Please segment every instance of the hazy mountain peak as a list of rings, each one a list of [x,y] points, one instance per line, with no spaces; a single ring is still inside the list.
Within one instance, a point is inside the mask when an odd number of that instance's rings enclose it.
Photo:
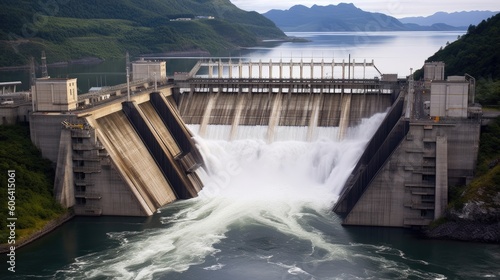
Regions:
[[[384,14],[367,12],[360,9],[351,3],[340,3],[337,5],[330,5],[326,6],[314,5],[310,8],[300,5],[294,6],[288,10],[273,10],[263,14],[266,17],[271,20],[284,31],[361,31],[366,30],[368,26],[371,31],[381,31],[434,30],[452,30],[457,28],[445,25],[442,25],[423,27],[415,24],[405,25],[393,17]]]
[[[339,7],[343,7],[350,8],[359,9],[352,3],[340,3],[336,6]]]
[[[410,23],[422,25],[428,25],[428,26],[439,23],[443,23],[451,26],[460,27],[466,27],[470,25],[478,25],[481,21],[491,17],[497,14],[499,12],[491,11],[475,11],[467,11],[455,12],[449,13],[440,11],[435,13],[432,15],[424,17],[423,16],[417,17],[407,17],[399,19],[402,23]]]
[[[305,10],[310,9],[304,5],[295,5],[293,6],[289,9],[290,11],[297,10]],[[277,10],[276,8],[275,10]]]

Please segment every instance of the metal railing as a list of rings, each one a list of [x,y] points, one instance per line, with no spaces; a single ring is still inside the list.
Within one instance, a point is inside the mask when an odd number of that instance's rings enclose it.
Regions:
[[[106,87],[99,91],[82,94],[81,93],[78,97],[78,101],[82,101],[86,99],[89,99],[103,96],[109,94],[110,94],[119,90],[126,90],[127,88],[127,83],[123,83],[125,84],[120,84],[108,87]],[[155,82],[155,78],[145,78],[147,79],[143,79],[130,82],[130,87],[132,87],[140,85],[146,83]],[[164,78],[160,79],[161,78],[157,78],[156,81],[157,83],[162,85],[166,83],[168,79]]]

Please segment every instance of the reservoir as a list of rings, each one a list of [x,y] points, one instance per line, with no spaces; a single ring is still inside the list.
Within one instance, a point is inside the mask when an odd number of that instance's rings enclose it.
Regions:
[[[410,67],[414,71],[423,67],[424,61],[441,48],[452,42],[465,33],[465,31],[444,31],[438,32],[422,31],[420,32],[291,32],[286,35],[305,39],[308,41],[299,43],[272,41],[264,42],[261,46],[233,51],[229,53],[221,53],[220,56],[231,57],[236,61],[241,57],[254,62],[272,60],[276,62],[282,60],[287,63],[292,59],[296,62],[302,60],[306,62],[323,60],[327,63],[333,60],[348,63],[349,57],[357,63],[365,61],[369,62],[373,60],[378,69],[385,74],[397,74],[401,77],[405,77],[410,74]],[[120,60],[111,60],[96,64],[71,64],[65,67],[61,66],[49,65],[48,70],[49,75],[54,78],[78,78],[78,93],[85,93],[92,87],[110,86],[126,82],[125,59]],[[167,75],[172,75],[176,72],[189,71],[196,63],[196,59],[168,59],[167,64]],[[23,82],[22,89],[29,90],[29,71],[25,70],[17,71],[0,71],[0,82],[19,80]],[[373,78],[368,75],[380,75],[376,73],[367,73],[367,78]]]

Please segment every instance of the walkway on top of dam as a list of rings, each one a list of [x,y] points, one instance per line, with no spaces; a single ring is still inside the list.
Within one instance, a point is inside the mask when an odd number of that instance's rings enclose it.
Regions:
[[[327,61],[323,59],[319,61],[303,61],[293,61],[274,60],[253,62],[249,60],[241,60],[235,61],[231,58],[212,58],[199,60],[190,72],[176,72],[173,78],[182,91],[188,91],[192,93],[215,92],[241,93],[256,92],[303,93],[327,93],[378,94],[393,95],[397,90],[399,81],[396,74],[382,74],[372,61],[355,62],[355,60],[349,61]]]
[[[255,62],[250,59],[238,58],[220,58],[209,58],[207,59],[200,59],[189,72],[176,72],[175,77],[183,79],[199,78],[201,77],[210,79],[215,78],[227,78],[231,79],[235,78],[242,79],[244,78],[255,79],[302,79],[365,79],[369,77],[383,76],[384,75],[376,66],[373,60],[370,63],[365,60],[361,62],[353,60],[345,61],[345,58],[341,61],[336,60],[326,61],[322,59],[319,61],[312,59],[308,61],[301,59],[298,61],[291,59],[287,62],[282,59],[275,61],[271,59],[267,61],[260,60]]]

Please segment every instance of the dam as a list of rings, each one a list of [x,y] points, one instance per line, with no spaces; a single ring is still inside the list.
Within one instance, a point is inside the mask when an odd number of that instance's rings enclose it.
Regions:
[[[349,128],[378,113],[386,114],[344,186],[333,211],[341,216],[345,225],[368,225],[401,227],[424,226],[442,215],[447,203],[448,185],[467,183],[472,178],[478,149],[481,111],[473,103],[471,79],[433,77],[432,87],[427,88],[411,79],[398,79],[397,75],[380,73],[373,62],[282,62],[250,62],[218,59],[198,62],[190,73],[176,73],[173,80],[158,79],[159,75],[101,92],[76,97],[73,90],[74,79],[38,79],[33,112],[30,116],[31,137],[44,156],[56,163],[55,193],[57,200],[80,215],[106,215],[149,216],[162,206],[177,200],[196,197],[203,187],[206,174],[203,157],[193,135],[230,141],[257,136],[268,143],[287,140],[310,142],[326,138],[342,141]],[[367,67],[378,73],[380,77],[366,78]],[[289,127],[295,128],[293,136],[286,132]]]

